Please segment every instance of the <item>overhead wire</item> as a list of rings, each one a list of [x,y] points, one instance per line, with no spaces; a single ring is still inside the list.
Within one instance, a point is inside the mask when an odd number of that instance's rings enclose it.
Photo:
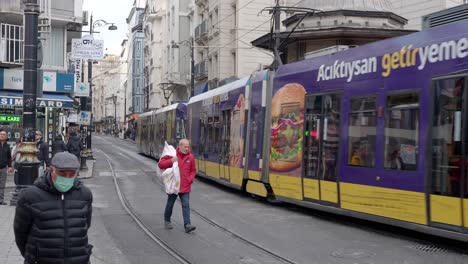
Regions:
[[[271,18],[260,24],[254,28],[248,31],[241,36],[234,38],[230,43],[216,49],[223,49],[227,47],[233,43],[231,42],[237,41],[244,42],[242,43],[249,44],[240,39],[242,38],[248,34],[256,30],[267,23],[272,22],[273,17],[271,17]],[[245,7],[249,4],[255,1],[256,0],[252,0],[249,2],[226,17],[225,17],[220,21],[218,21],[216,25],[223,21],[228,17],[231,16],[236,13],[240,10]],[[179,62],[187,57],[191,51],[189,51],[172,66],[170,73],[179,63]],[[294,7],[298,5],[303,0],[300,0],[293,5],[290,7]],[[269,53],[258,48],[258,50],[266,54],[271,55]],[[231,35],[222,31],[218,28],[218,30],[224,34],[231,36]]]

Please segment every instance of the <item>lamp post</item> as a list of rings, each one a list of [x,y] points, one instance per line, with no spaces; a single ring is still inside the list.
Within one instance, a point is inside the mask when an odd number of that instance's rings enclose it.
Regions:
[[[114,112],[114,131],[118,130],[117,121],[117,95],[115,95],[113,96]]]
[[[28,185],[32,185],[34,181],[38,176],[39,161],[37,157],[38,152],[35,141],[36,119],[36,106],[37,92],[36,88],[37,82],[37,70],[38,66],[37,62],[38,56],[38,27],[39,5],[37,0],[24,0],[24,59],[23,118],[23,142],[20,146],[19,151],[21,154],[20,158],[17,162],[18,176],[17,186],[11,202],[12,205],[16,204],[19,192],[21,188]]]
[[[92,99],[93,94],[92,75],[92,69],[93,61],[88,59],[88,81],[90,88],[90,94],[89,98],[87,97],[81,98],[81,111],[91,111],[90,127],[82,126],[82,135],[85,134],[85,143],[84,141],[86,147],[83,151],[81,156],[85,159],[93,157],[92,150],[91,127],[93,127]],[[106,25],[110,25],[107,30],[117,30],[117,26],[104,20],[97,20],[93,22],[93,16],[91,13],[90,20],[90,24],[89,33],[92,37],[95,27],[101,27]],[[86,169],[86,161],[83,162],[83,158],[81,162],[82,169]]]
[[[172,48],[179,48],[179,45],[181,45],[189,47],[191,50],[191,84],[190,97],[194,96],[194,73],[195,75],[194,68],[194,38],[192,37],[190,41],[188,40],[184,40],[178,43],[174,43],[172,44]]]

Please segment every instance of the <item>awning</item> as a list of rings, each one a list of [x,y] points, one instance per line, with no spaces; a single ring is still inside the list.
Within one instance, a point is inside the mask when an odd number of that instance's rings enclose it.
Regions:
[[[208,91],[208,82],[206,81],[207,82],[203,82],[195,85],[194,88],[194,95],[197,95]]]
[[[74,100],[69,96],[65,94],[49,93],[44,92],[42,97],[37,99],[37,107],[43,107],[64,108],[73,108]],[[22,91],[0,91],[0,105],[13,106],[23,107],[23,95]]]

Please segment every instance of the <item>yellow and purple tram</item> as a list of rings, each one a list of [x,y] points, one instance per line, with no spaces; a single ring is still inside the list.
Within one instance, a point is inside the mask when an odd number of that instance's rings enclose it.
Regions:
[[[192,152],[196,155],[198,175],[255,195],[308,207],[408,228],[449,238],[468,241],[468,33],[468,20],[425,31],[369,44],[333,54],[281,66],[276,72],[262,71],[191,98],[187,105],[187,134],[192,143]]]

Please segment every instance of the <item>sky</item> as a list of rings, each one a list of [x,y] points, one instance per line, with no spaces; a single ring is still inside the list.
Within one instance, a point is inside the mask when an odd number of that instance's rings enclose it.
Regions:
[[[120,55],[122,50],[121,47],[122,40],[127,38],[128,26],[127,28],[126,19],[130,13],[132,7],[135,0],[83,0],[83,10],[89,12],[89,18],[92,12],[94,22],[101,19],[114,24],[119,28],[114,31],[109,31],[108,26],[96,27],[93,31],[100,31],[92,36],[97,39],[103,39],[104,41],[105,53],[110,54]],[[136,0],[140,6],[144,6],[145,0]],[[89,30],[89,26],[85,26],[83,30]]]

